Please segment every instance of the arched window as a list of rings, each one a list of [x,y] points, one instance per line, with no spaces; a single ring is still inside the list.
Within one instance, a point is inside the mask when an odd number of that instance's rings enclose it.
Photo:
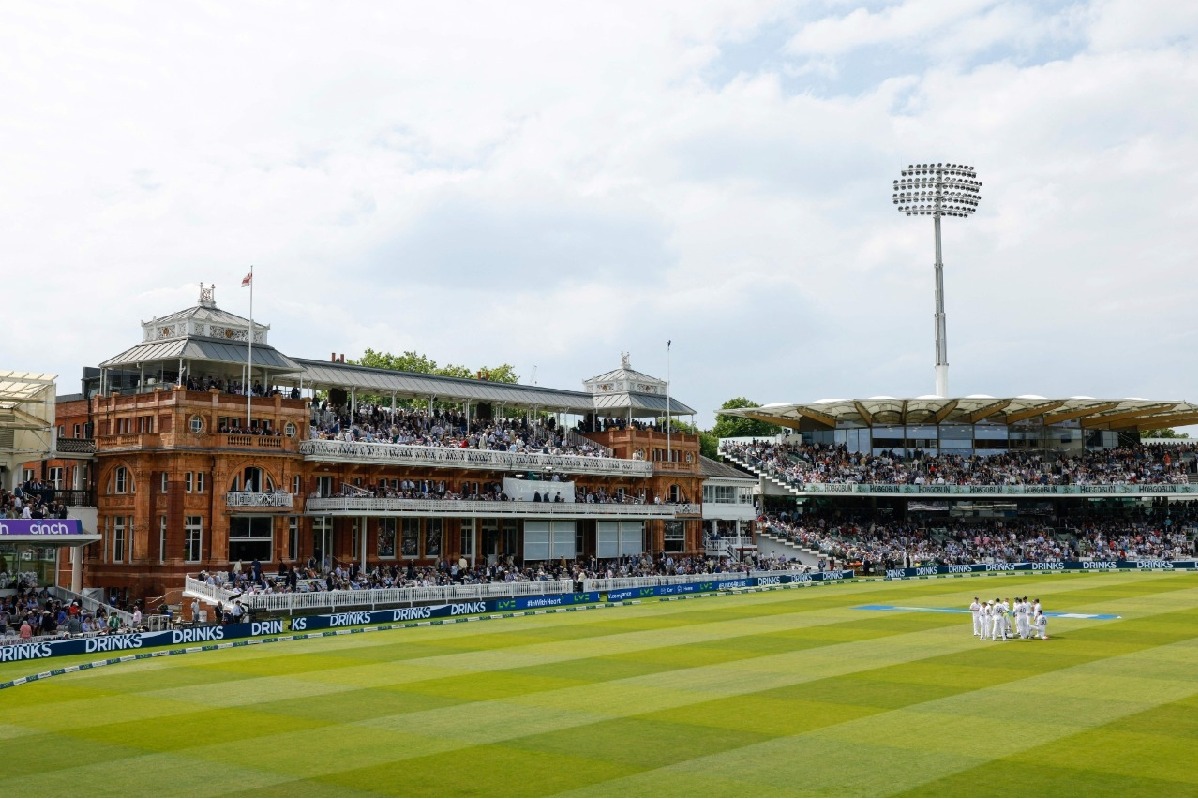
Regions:
[[[268,473],[260,467],[254,466],[248,466],[242,474],[234,478],[232,489],[235,492],[239,491],[259,493],[264,492],[268,493],[274,491],[274,485]]]
[[[122,465],[116,467],[113,471],[109,487],[109,493],[114,494],[125,494],[134,492],[131,474],[128,468]]]

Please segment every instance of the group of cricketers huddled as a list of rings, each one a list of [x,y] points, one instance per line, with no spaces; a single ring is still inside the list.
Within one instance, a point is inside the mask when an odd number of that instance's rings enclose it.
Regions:
[[[999,598],[984,602],[975,596],[970,606],[973,626],[973,635],[983,640],[1007,640],[1017,637],[1024,640],[1036,638],[1047,640],[1046,628],[1047,622],[1039,598],[1029,601],[1028,596],[1003,599]]]

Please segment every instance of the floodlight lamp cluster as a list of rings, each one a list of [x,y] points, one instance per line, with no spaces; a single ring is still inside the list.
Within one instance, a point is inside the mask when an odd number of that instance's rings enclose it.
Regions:
[[[893,181],[893,203],[899,211],[909,216],[920,215],[966,217],[975,212],[979,203],[982,183],[976,180],[977,175],[973,168],[965,165],[936,163],[910,165],[901,171],[901,178]]]

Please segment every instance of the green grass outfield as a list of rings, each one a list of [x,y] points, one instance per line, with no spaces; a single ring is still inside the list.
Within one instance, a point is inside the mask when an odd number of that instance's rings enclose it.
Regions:
[[[755,796],[765,795],[1198,796],[1198,573],[1094,573],[855,583],[715,597],[274,643],[150,659],[63,675],[0,691],[0,795],[223,795],[250,796],[456,795]],[[979,642],[970,635],[968,614],[856,611],[863,604],[964,608],[974,595],[1038,594],[1048,610],[1118,614],[1120,620],[1050,619],[1048,641]],[[0,666],[0,682],[49,668],[47,660]],[[55,668],[95,658],[56,659]]]

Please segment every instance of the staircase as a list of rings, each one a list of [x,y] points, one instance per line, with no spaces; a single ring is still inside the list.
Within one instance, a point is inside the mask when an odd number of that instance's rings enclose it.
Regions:
[[[731,452],[721,449],[720,454],[727,459],[739,465],[750,472],[769,481],[789,493],[796,496],[804,496],[803,491],[792,484]]]
[[[761,554],[769,556],[781,556],[789,558],[797,558],[805,565],[817,567],[820,559],[824,556],[817,551],[799,545],[782,535],[772,530],[767,525],[758,529],[758,549]]]

